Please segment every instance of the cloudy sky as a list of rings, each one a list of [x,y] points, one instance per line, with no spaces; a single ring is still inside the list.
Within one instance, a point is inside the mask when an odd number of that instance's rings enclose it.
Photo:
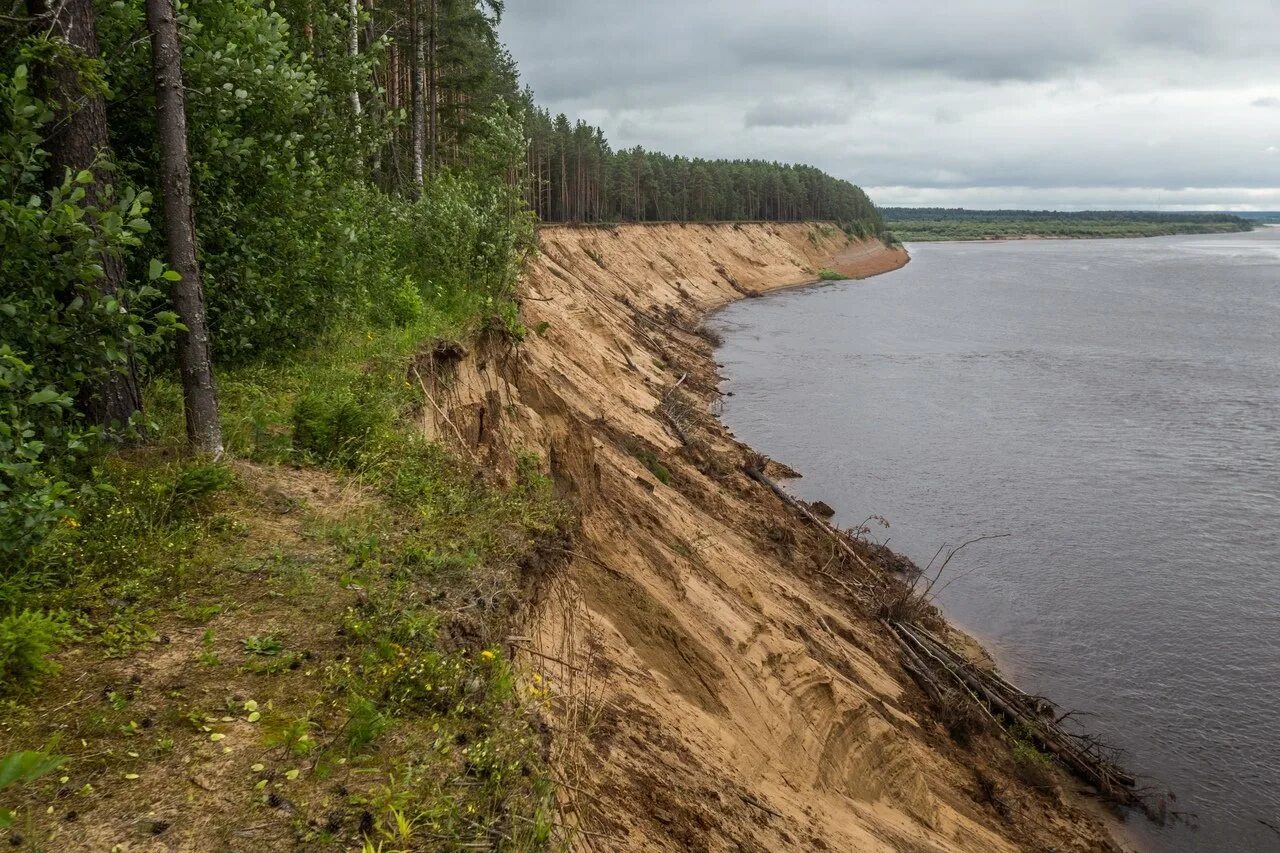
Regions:
[[[501,33],[542,105],[602,127],[616,148],[636,145],[693,156],[757,157],[810,163],[865,186],[879,204],[1064,208],[1228,208],[1280,210],[1280,0],[778,0],[508,0]]]

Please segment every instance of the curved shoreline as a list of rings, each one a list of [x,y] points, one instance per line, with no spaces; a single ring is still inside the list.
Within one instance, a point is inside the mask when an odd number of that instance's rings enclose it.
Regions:
[[[1030,794],[1015,781],[1007,749],[988,743],[961,749],[946,735],[901,665],[897,644],[843,592],[828,569],[871,581],[856,561],[831,563],[831,539],[782,505],[769,489],[740,473],[754,454],[710,413],[719,379],[704,317],[730,301],[815,284],[818,270],[830,267],[857,278],[897,269],[909,260],[904,249],[850,240],[829,222],[540,228],[541,254],[525,273],[523,315],[530,334],[509,369],[492,353],[475,354],[438,397],[448,422],[424,424],[434,437],[478,436],[468,451],[502,469],[523,449],[538,449],[560,491],[580,506],[583,521],[559,592],[544,603],[529,631],[530,667],[565,691],[565,708],[587,708],[607,726],[583,732],[580,712],[554,708],[547,722],[581,797],[568,797],[575,825],[613,838],[618,849],[702,849],[738,845],[770,849],[1038,850],[1067,840],[1078,849],[1118,850],[1098,821],[1073,803]],[[1015,810],[1004,818],[975,796],[974,771],[996,780]],[[884,557],[867,551],[864,566]]]
[[[1077,806],[1089,813],[1104,826],[1112,841],[1126,853],[1153,853],[1153,849],[1131,830],[1126,823],[1096,798],[1071,791],[1070,795]],[[953,639],[960,641],[963,651],[974,663],[1000,671],[1002,658],[999,645],[990,638],[983,638],[978,631],[958,625],[939,604],[939,610]],[[907,257],[903,262],[887,266],[864,275],[851,275],[849,279],[826,281],[822,280],[782,285],[763,290],[757,295],[763,297],[783,294],[791,291],[823,286],[835,286],[896,271],[906,265],[911,258]],[[794,469],[784,460],[780,460],[782,467],[790,474],[779,477],[783,480],[803,478],[805,471]],[[718,304],[707,311],[705,317],[709,318],[739,301],[741,297]],[[719,362],[716,362],[716,375],[721,383],[727,379]],[[974,240],[970,241],[922,241],[927,242],[998,242],[993,240]],[[716,414],[717,420],[724,424],[723,415]],[[1105,239],[1101,238],[1068,238],[1055,239]],[[1020,239],[1042,239],[1038,238],[1015,238]]]

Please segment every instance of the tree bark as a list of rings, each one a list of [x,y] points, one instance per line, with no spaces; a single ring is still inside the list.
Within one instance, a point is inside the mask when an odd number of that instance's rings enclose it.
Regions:
[[[427,0],[430,4],[430,12],[427,49],[428,53],[428,93],[427,97],[428,113],[428,166],[430,173],[434,176],[437,166],[438,114],[438,73],[437,50],[438,0]]]
[[[348,53],[353,61],[359,57],[359,0],[348,0]],[[351,105],[358,129],[362,108],[358,85],[353,82],[349,97]]]
[[[68,169],[74,176],[87,169],[93,174],[93,181],[85,186],[87,206],[93,208],[110,203],[108,170],[111,158],[105,103],[101,94],[85,90],[72,63],[55,60],[42,67],[42,93],[56,114],[54,129],[46,144],[52,161],[46,177],[51,185],[60,186]],[[78,404],[92,422],[103,427],[123,426],[142,408],[136,362],[131,351],[123,367],[109,371],[96,385],[83,387],[78,394]],[[46,0],[28,0],[28,9],[38,27],[90,60],[98,57],[93,0],[65,0],[51,7]],[[123,289],[126,277],[123,260],[117,253],[104,252],[100,258],[104,275],[92,286],[104,295],[115,295],[124,304]]]
[[[198,451],[221,457],[223,450],[201,278],[197,260],[183,85],[181,71],[181,50],[173,0],[146,0],[146,18],[152,41],[153,74],[155,78],[162,192],[169,265],[182,277],[171,286],[171,297],[176,313],[187,330],[178,336],[178,358],[184,394],[184,406],[188,440]]]
[[[424,48],[417,0],[409,0],[409,9],[412,47],[411,68],[412,179],[416,192],[420,195],[424,182],[425,123],[423,83]]]

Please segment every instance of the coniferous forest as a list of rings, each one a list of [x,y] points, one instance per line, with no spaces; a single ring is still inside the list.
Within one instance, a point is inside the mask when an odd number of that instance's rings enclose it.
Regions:
[[[700,160],[635,149],[613,151],[601,131],[580,121],[572,125],[563,114],[554,117],[533,105],[527,98],[526,127],[530,138],[526,168],[526,200],[543,221],[613,222],[624,221],[830,220],[852,224],[865,236],[879,231],[881,224],[876,208],[860,188],[812,167],[753,160]]]

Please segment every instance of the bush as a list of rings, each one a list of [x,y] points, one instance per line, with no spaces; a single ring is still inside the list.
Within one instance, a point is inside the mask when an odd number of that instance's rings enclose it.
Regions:
[[[1018,738],[1016,732],[1012,732],[1015,738],[1012,753],[1016,775],[1023,783],[1034,789],[1041,791],[1050,791],[1055,787],[1052,769],[1052,757],[1040,751],[1031,742]]]
[[[382,421],[383,415],[376,406],[365,405],[346,389],[332,391],[319,391],[307,393],[296,402],[292,415],[294,447],[312,459],[350,465],[356,462]]]
[[[818,274],[819,279],[825,281],[847,280],[849,276],[831,269],[821,269]]]
[[[63,614],[50,614],[29,610],[21,610],[0,619],[0,694],[14,693],[33,687],[43,678],[57,671],[57,665],[46,658],[72,633]]]
[[[234,474],[226,464],[221,462],[196,462],[181,469],[174,482],[171,505],[174,516],[178,517],[206,507],[210,498],[215,494],[228,488],[234,480]]]
[[[78,488],[88,487],[83,464],[98,446],[102,431],[87,422],[76,399],[112,373],[129,370],[130,353],[138,359],[156,351],[175,327],[175,314],[148,310],[160,292],[149,283],[165,275],[163,264],[150,264],[148,281],[125,282],[124,292],[106,293],[100,289],[104,256],[123,258],[133,254],[148,230],[149,195],[118,186],[118,194],[100,193],[92,204],[86,189],[94,180],[92,172],[65,173],[52,189],[46,190],[48,154],[40,148],[54,117],[47,105],[32,93],[26,64],[18,64],[7,74],[0,70],[0,275],[0,321],[5,333],[0,349],[0,553],[6,561],[20,562],[58,520],[70,516],[69,504]]]
[[[420,290],[411,277],[407,275],[402,278],[400,285],[388,293],[385,301],[375,309],[375,319],[384,325],[399,326],[407,326],[422,318],[426,309]]]

